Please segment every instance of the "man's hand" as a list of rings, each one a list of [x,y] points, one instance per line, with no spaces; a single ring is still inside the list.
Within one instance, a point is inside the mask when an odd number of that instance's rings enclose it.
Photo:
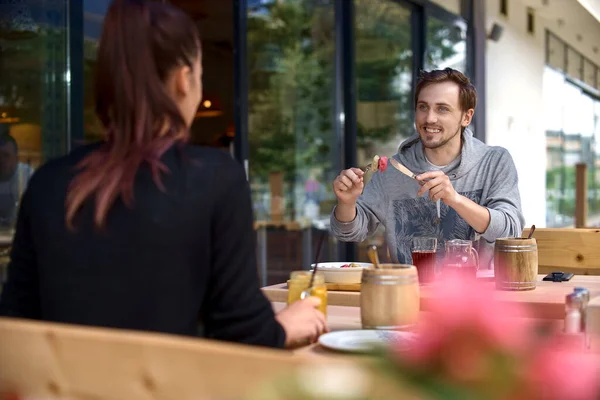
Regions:
[[[430,199],[434,201],[441,200],[447,205],[455,210],[476,232],[481,233],[486,231],[490,222],[490,214],[488,209],[457,193],[452,184],[448,176],[441,171],[431,171],[422,174],[416,177],[422,186],[418,192],[418,196],[422,196],[428,189]]]
[[[448,206],[452,207],[458,203],[460,199],[460,195],[455,190],[448,176],[443,171],[431,171],[418,175],[416,178],[422,186],[416,195],[421,196],[425,194],[425,192],[429,191],[429,198],[433,201],[441,200]]]
[[[335,216],[339,222],[352,222],[356,216],[356,201],[361,194],[364,188],[364,172],[358,168],[351,168],[342,171],[335,179],[333,183],[334,192],[338,200],[338,205],[335,210]]]
[[[333,189],[339,203],[347,205],[354,205],[364,188],[364,172],[358,168],[351,168],[342,171],[335,179],[333,183]]]

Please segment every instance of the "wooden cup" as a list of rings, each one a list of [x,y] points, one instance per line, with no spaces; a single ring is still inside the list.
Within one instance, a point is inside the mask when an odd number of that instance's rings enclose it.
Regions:
[[[363,270],[361,285],[361,295],[360,300],[362,329],[402,329],[415,325],[418,319],[420,303],[420,295],[417,271],[416,266],[401,264],[381,264],[379,268],[367,268]]]
[[[517,291],[534,290],[536,285],[538,270],[538,256],[536,238],[500,238],[496,240],[494,252],[494,268],[496,288],[500,290],[513,290]]]

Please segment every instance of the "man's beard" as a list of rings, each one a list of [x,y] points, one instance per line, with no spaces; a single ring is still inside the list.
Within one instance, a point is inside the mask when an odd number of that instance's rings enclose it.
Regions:
[[[437,144],[428,145],[426,142],[422,140],[422,142],[424,147],[430,149],[436,149],[440,148],[444,146],[449,142],[456,137],[456,135],[460,134],[463,128],[459,125],[456,132],[450,137]]]

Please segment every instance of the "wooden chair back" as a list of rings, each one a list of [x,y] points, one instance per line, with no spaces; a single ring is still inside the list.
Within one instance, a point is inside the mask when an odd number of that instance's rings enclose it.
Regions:
[[[5,318],[0,318],[0,393],[17,393],[23,398],[109,399],[146,400],[150,398],[173,399],[215,399],[240,398],[269,379],[273,379],[310,360],[289,351],[268,349],[201,339],[185,338],[176,336],[47,323]],[[339,361],[318,359],[319,363]]]
[[[576,274],[591,275],[600,275],[600,229],[537,228],[534,233],[538,248],[538,262],[540,274],[546,274],[554,271],[571,272]],[[529,235],[530,227],[523,231],[524,236]]]

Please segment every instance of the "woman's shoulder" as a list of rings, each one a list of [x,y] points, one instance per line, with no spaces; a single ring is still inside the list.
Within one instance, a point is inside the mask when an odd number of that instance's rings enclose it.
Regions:
[[[32,179],[40,180],[41,177],[48,178],[58,179],[62,176],[69,178],[76,172],[76,168],[79,163],[84,157],[100,147],[102,143],[98,142],[79,146],[75,148],[67,154],[62,156],[48,159],[45,163],[35,170]]]
[[[217,148],[204,146],[192,145],[187,144],[183,147],[186,154],[199,160],[203,160],[210,164],[218,164],[227,165],[235,162],[231,154],[227,151]]]
[[[207,174],[216,178],[225,180],[238,179],[243,176],[245,180],[245,171],[241,164],[233,158],[229,152],[216,148],[187,145],[184,148],[184,154],[189,163],[196,172],[200,174]]]

